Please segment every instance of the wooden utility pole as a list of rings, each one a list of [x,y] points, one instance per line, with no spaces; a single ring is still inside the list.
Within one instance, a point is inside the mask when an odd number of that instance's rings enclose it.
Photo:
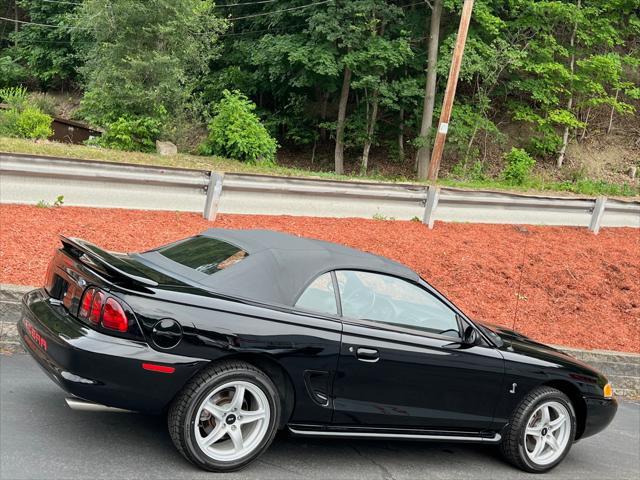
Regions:
[[[465,0],[463,5],[459,28],[453,53],[452,60],[443,101],[442,108],[428,172],[428,180],[435,182],[437,178],[450,120],[462,59],[474,2],[474,0]]]

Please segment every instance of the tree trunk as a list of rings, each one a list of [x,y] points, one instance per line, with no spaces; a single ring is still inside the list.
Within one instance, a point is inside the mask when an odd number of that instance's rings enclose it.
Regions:
[[[18,4],[17,0],[15,0],[14,5],[14,20],[15,18],[14,26],[14,34],[15,32],[14,41],[14,47],[17,47],[18,43],[18,39],[17,35],[19,30],[18,15]]]
[[[313,164],[315,160],[315,157],[317,145],[317,136],[314,140],[312,149],[311,160],[311,164]]]
[[[352,71],[347,67],[345,67],[342,88],[339,103],[338,116],[336,130],[336,140],[334,161],[335,165],[335,174],[344,174],[344,135],[346,112],[349,94],[351,77]]]
[[[330,93],[327,91],[322,94],[322,101],[321,105],[320,118],[322,122],[325,122],[327,117],[328,101],[329,101]],[[323,143],[327,140],[327,128],[320,128],[320,138]]]
[[[419,179],[426,179],[428,170],[431,153],[430,144],[430,135],[433,123],[433,113],[435,102],[437,71],[437,56],[438,52],[440,23],[442,12],[442,0],[434,0],[430,20],[429,34],[428,55],[427,75],[426,79],[422,118],[420,132],[420,136],[422,143],[416,154],[416,161]]]
[[[405,158],[404,143],[404,109],[400,107],[399,116],[399,121],[398,144],[398,152],[399,158],[402,162]]]
[[[566,124],[563,134],[562,145],[557,160],[557,167],[560,168],[563,164],[569,140],[569,126]],[[571,56],[570,59],[570,69],[572,76],[575,70],[575,41],[578,24],[577,15],[576,17],[570,39]],[[567,110],[571,111],[573,104],[573,93],[571,90],[567,104]],[[581,6],[581,0],[577,0],[577,9],[580,10]]]
[[[377,117],[379,101],[379,91],[375,90],[372,95],[372,108],[368,123],[367,134],[363,150],[361,165],[361,173],[363,176],[367,172],[370,149],[372,144]]]
[[[607,131],[607,135],[611,132],[614,114],[615,109],[615,105],[612,105],[610,115]],[[617,102],[619,94],[619,89],[616,89],[615,97],[615,101]]]
[[[586,135],[591,108],[591,106],[589,106],[587,110],[584,122],[584,126],[580,137],[580,141],[583,141]]]

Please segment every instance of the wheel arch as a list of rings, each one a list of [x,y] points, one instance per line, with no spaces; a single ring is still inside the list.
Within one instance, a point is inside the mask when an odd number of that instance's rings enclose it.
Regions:
[[[541,385],[554,388],[565,394],[570,400],[574,408],[576,416],[576,431],[575,440],[581,438],[585,430],[586,420],[586,403],[578,387],[570,381],[566,380],[555,379],[544,383]]]
[[[282,413],[279,428],[284,428],[291,417],[295,404],[295,392],[292,379],[286,370],[275,360],[267,355],[252,353],[239,353],[226,356],[207,365],[209,367],[218,363],[229,361],[242,361],[250,364],[264,372],[274,383],[281,397],[281,401]]]

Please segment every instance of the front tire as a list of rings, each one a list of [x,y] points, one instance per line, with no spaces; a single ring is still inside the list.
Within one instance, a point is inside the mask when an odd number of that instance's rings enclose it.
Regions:
[[[245,362],[233,361],[219,364],[204,371],[191,380],[171,405],[168,416],[168,426],[173,443],[183,456],[196,465],[207,470],[219,472],[233,471],[243,468],[263,453],[274,439],[280,420],[280,400],[278,392],[272,381],[260,370]]]
[[[569,398],[559,390],[549,387],[539,387],[527,395],[513,412],[511,419],[505,430],[505,434],[501,444],[502,453],[508,461],[522,470],[533,473],[544,473],[556,467],[567,455],[575,438],[576,426],[575,411]]]

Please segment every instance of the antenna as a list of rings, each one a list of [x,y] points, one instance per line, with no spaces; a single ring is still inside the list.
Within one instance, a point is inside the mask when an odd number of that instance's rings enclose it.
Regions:
[[[512,326],[512,330],[515,330],[519,305],[520,301],[520,292],[522,280],[525,268],[525,262],[528,240],[530,232],[525,227],[521,226],[515,226],[516,230],[525,235],[525,241],[523,247],[523,251],[521,265],[522,265],[516,293],[516,301]]]

